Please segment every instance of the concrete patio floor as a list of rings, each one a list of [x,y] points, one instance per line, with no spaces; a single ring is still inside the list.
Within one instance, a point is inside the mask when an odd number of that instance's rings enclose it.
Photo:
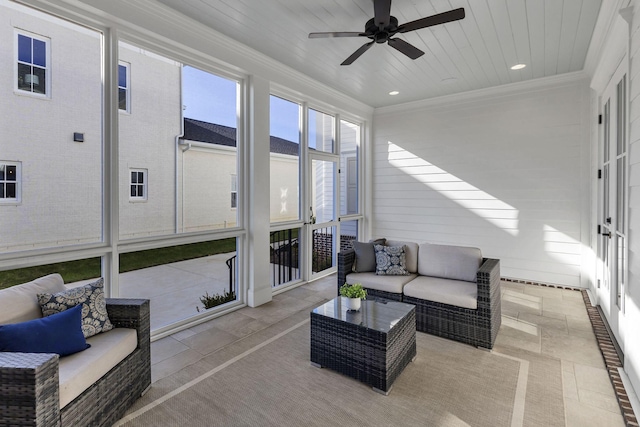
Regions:
[[[237,253],[231,252],[141,269],[120,274],[119,283],[119,296],[123,298],[142,298],[150,300],[151,310],[151,328],[152,332],[169,325],[189,318],[203,311],[205,307],[199,299],[207,293],[211,296],[229,291],[229,269],[226,264],[227,260]],[[66,284],[67,288],[78,287],[97,279],[90,279]]]

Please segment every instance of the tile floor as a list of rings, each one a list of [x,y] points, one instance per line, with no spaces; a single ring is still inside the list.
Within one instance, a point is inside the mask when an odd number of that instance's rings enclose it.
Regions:
[[[625,425],[594,334],[580,292],[507,282],[502,281],[502,305],[503,323],[495,345],[521,349],[553,357],[561,360],[566,422],[566,426],[621,426]],[[177,333],[152,343],[152,381],[154,382],[173,374],[213,354],[227,345],[284,319],[298,311],[307,309],[335,296],[335,274],[275,296],[271,302],[256,308],[245,307],[232,313]]]

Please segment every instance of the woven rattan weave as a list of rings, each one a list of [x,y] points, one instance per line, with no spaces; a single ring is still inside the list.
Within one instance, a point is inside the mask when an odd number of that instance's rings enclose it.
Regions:
[[[317,366],[326,367],[363,382],[385,394],[389,392],[393,383],[407,365],[416,355],[416,327],[415,306],[393,301],[385,302],[364,300],[358,312],[348,312],[339,297],[313,310],[311,314],[311,362]]]
[[[150,320],[149,301],[136,299],[107,299],[107,307],[109,318],[115,327],[133,328],[137,330],[138,346],[132,353],[74,400],[61,409],[59,407],[58,354],[16,353],[0,352],[0,427],[27,426],[52,427],[59,426],[110,426],[123,416],[126,411],[141,395],[151,383],[150,356]]]

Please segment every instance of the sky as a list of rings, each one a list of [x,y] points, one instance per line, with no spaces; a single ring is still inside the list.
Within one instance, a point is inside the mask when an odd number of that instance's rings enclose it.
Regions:
[[[237,83],[232,80],[226,79],[204,71],[188,66],[183,66],[183,99],[184,117],[231,127],[237,127],[236,106],[236,93]],[[270,113],[271,135],[299,143],[299,117],[300,105],[277,97],[272,96]]]

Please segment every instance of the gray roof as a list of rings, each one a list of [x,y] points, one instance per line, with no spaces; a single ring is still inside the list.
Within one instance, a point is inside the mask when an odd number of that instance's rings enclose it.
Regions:
[[[184,118],[184,135],[182,139],[186,140],[202,142],[232,147],[236,147],[236,128],[221,125],[188,118]],[[299,145],[298,143],[270,135],[270,152],[275,153],[299,156]]]

